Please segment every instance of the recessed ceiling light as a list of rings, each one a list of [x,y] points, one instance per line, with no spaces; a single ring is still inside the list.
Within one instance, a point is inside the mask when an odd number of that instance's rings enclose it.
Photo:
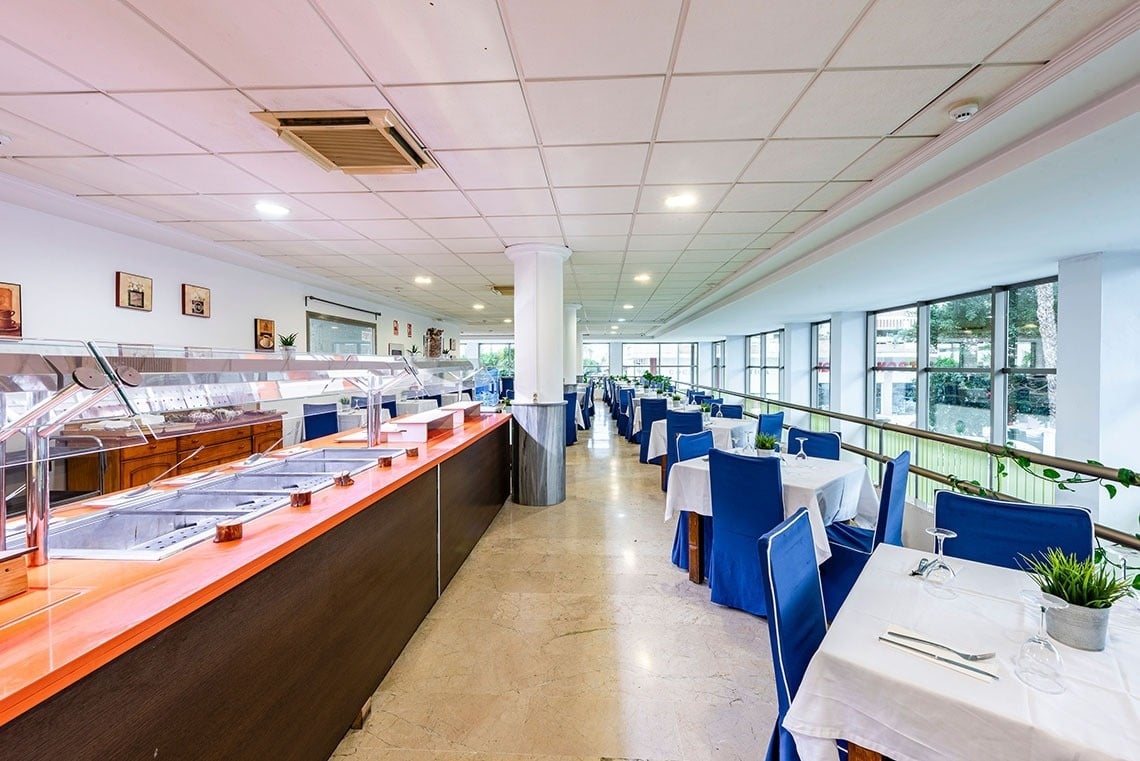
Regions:
[[[0,134],[0,146],[8,145],[12,142],[12,138],[9,136],[4,134]]]
[[[682,193],[668,196],[664,200],[666,208],[687,208],[695,205],[697,198],[693,193]]]
[[[627,321],[626,320],[626,318],[618,318],[618,320],[617,320],[619,323]]]
[[[630,310],[634,309],[634,305],[630,304],[624,304],[622,308],[626,310]]]
[[[503,322],[508,324],[513,323],[513,319],[511,318],[505,318],[503,321]]]
[[[414,283],[424,285],[432,283],[432,278],[428,276],[416,276],[414,279]]]
[[[485,307],[485,305],[480,303],[476,303],[472,305],[472,308],[476,310],[483,310]]]
[[[618,329],[618,325],[612,325],[611,328],[611,330],[616,330]]]
[[[270,201],[258,201],[255,205],[255,210],[263,216],[270,217],[283,217],[288,215],[290,211],[287,207]]]
[[[649,282],[651,278],[649,274],[643,273],[635,276],[634,280],[638,282]]]

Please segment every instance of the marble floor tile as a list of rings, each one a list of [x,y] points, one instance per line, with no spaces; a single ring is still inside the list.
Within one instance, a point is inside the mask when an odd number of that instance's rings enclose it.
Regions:
[[[613,422],[601,414],[593,430],[579,433],[579,443],[567,449],[567,502],[538,509],[507,503],[398,659],[373,698],[373,711],[363,729],[349,732],[331,758],[365,761],[715,761],[762,757],[777,713],[766,623],[760,618],[711,604],[707,586],[694,585],[669,560],[676,522],[666,523],[658,466],[638,463],[638,448],[613,434]]]

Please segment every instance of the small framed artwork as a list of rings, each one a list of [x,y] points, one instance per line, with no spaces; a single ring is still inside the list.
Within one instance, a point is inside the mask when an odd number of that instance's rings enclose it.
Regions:
[[[116,272],[116,307],[131,309],[142,311],[152,311],[152,292],[153,284],[151,278],[124,272]]]
[[[183,315],[205,318],[210,318],[210,289],[204,287],[188,284],[182,284],[182,311]]]
[[[413,328],[412,323],[406,323],[406,330],[407,338],[413,338]]]
[[[17,284],[0,282],[0,337],[22,337],[22,317],[21,286]]]
[[[403,344],[397,343],[388,343],[388,352],[389,356],[403,356]]]
[[[255,333],[254,337],[255,349],[258,351],[267,351],[272,352],[275,348],[275,321],[269,319],[255,318]]]
[[[399,328],[399,320],[393,320],[393,336],[399,336],[400,333]]]

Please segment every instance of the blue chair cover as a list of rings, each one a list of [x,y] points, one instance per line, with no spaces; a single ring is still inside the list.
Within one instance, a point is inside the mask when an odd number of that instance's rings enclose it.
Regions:
[[[832,555],[820,568],[828,620],[834,619],[874,549],[883,542],[897,546],[902,544],[901,535],[910,458],[910,451],[904,451],[900,456],[886,463],[881,489],[879,510],[875,528],[871,529],[836,523],[826,528]]]
[[[620,436],[628,438],[632,412],[632,400],[635,393],[633,389],[621,389],[619,392],[619,406],[617,418],[617,429]]]
[[[511,376],[500,378],[500,392],[503,398],[514,400],[514,384],[515,378]]]
[[[1049,548],[1057,548],[1082,560],[1092,557],[1094,544],[1093,523],[1090,513],[1085,508],[1005,502],[942,490],[935,494],[935,527],[950,529],[958,533],[958,538],[945,540],[944,550],[947,555],[1003,567],[1016,569],[1025,567],[1021,556],[1039,555]]]
[[[367,409],[367,396],[352,396],[350,399],[350,409]]]
[[[678,434],[699,432],[703,429],[702,414],[698,411],[685,412],[670,410],[666,411],[667,465],[666,482],[669,471],[678,459],[676,444],[676,438]]]
[[[778,443],[783,434],[783,427],[784,411],[764,414],[759,415],[758,432],[774,436]]]
[[[714,404],[711,407],[711,413],[714,417],[719,415],[726,418],[739,419],[743,419],[743,406],[738,404]]]
[[[639,462],[648,463],[648,449],[653,421],[664,419],[667,409],[667,400],[663,398],[643,398],[640,403],[641,421]]]
[[[806,440],[803,444],[803,450],[809,457],[813,457],[836,460],[840,459],[841,441],[838,433],[832,432],[818,432],[792,427],[788,429],[787,447],[789,453],[793,455],[799,453],[799,443],[796,438],[805,438]]]
[[[303,440],[307,441],[313,439],[337,433],[339,429],[338,422],[338,406],[335,402],[326,404],[303,404]]]
[[[674,438],[677,452],[677,462],[705,455],[713,448],[713,435],[711,431],[701,430],[693,433],[681,433]],[[672,553],[672,563],[686,571],[689,567],[688,549],[689,535],[689,511],[679,511],[678,521]],[[707,569],[712,540],[712,521],[710,516],[700,516],[702,524],[702,565]]]
[[[709,452],[710,482],[712,507],[713,541],[708,566],[708,576],[712,602],[740,609],[761,616],[768,614],[760,583],[760,570],[755,549],[759,537],[782,521],[784,514],[779,458],[773,457],[748,457],[714,449]]]
[[[383,408],[388,410],[390,418],[394,418],[397,417],[397,409],[395,400],[389,400],[385,401],[381,401],[381,405]]]
[[[801,507],[790,517],[763,535],[757,542],[762,592],[766,607],[769,611],[768,623],[778,702],[777,717],[765,758],[769,761],[800,761],[792,735],[782,728],[782,723],[802,681],[808,665],[826,634],[825,614],[810,522],[806,508]]]
[[[577,431],[575,411],[575,406],[577,403],[577,396],[576,392],[568,392],[563,394],[566,402],[565,409],[565,445],[569,446],[577,442]]]

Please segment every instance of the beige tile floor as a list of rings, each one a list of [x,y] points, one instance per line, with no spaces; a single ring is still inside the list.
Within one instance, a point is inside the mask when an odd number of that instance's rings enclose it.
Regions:
[[[567,501],[545,509],[506,504],[375,693],[372,713],[362,730],[348,732],[332,760],[481,761],[640,759],[648,761],[725,761],[762,758],[775,716],[775,695],[766,624],[762,619],[710,603],[707,586],[696,586],[668,560],[676,523],[664,524],[658,468],[638,463],[636,447],[619,438],[599,404],[597,425],[567,451]]]

